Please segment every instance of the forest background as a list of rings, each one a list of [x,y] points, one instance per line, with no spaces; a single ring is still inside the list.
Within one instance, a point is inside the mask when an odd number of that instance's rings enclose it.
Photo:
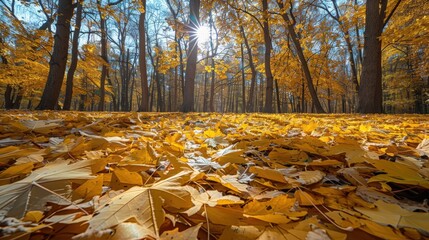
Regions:
[[[0,94],[4,95],[0,102],[5,109],[53,109],[97,111],[148,111],[261,112],[396,113],[429,113],[429,2],[425,0],[375,0],[369,1],[347,0],[258,1],[240,0],[198,0],[182,1],[120,0],[116,1],[96,0],[75,1],[67,0],[0,0]]]

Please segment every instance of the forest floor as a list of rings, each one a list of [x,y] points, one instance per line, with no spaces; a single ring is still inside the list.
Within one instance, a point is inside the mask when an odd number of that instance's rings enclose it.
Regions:
[[[303,239],[429,239],[429,151],[429,117],[420,115],[321,115],[299,114],[137,113],[47,112],[4,111],[0,113],[0,233],[0,239],[129,239]]]

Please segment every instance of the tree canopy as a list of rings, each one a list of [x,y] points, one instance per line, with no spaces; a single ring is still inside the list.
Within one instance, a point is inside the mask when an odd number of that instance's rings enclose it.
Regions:
[[[287,112],[372,113],[427,113],[429,93],[429,37],[429,3],[424,0],[339,1],[335,0],[300,1],[268,0],[247,1],[237,0],[220,1],[212,0],[191,1],[79,0],[65,6],[70,1],[52,0],[25,1],[11,0],[0,0],[0,93],[4,95],[0,102],[3,108],[42,109],[133,111]]]

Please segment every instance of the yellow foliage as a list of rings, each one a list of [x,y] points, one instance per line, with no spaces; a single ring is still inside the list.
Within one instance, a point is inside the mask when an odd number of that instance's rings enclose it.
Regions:
[[[0,130],[4,137],[0,142],[0,160],[2,184],[0,188],[0,209],[12,217],[37,224],[37,228],[29,229],[25,222],[16,223],[30,235],[47,236],[65,234],[66,229],[78,227],[75,234],[84,238],[91,238],[115,229],[115,237],[149,237],[162,239],[170,235],[179,238],[203,233],[203,229],[211,228],[216,237],[241,236],[295,236],[340,239],[352,236],[351,230],[359,229],[372,236],[395,239],[417,238],[427,232],[427,206],[411,200],[403,193],[411,189],[424,195],[428,190],[428,180],[423,173],[428,167],[422,156],[427,154],[424,130],[427,126],[426,116],[410,115],[380,115],[372,117],[353,115],[317,115],[317,121],[314,115],[258,114],[190,114],[169,113],[168,118],[162,114],[140,113],[21,112],[17,111],[0,114]],[[195,224],[179,224],[181,231],[171,231],[171,223],[179,217]],[[38,230],[50,222],[55,233]],[[329,137],[329,141],[318,140],[323,137]],[[397,158],[394,162],[382,158]],[[140,129],[150,129],[151,134]],[[235,228],[242,233],[232,233]],[[199,124],[192,125],[196,118]],[[337,229],[347,230],[340,233]]]

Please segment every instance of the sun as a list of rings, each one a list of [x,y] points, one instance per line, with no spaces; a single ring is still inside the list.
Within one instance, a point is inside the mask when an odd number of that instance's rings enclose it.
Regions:
[[[203,25],[201,25],[196,29],[196,33],[195,33],[199,44],[203,44],[208,42],[210,35],[210,31],[208,27]]]

